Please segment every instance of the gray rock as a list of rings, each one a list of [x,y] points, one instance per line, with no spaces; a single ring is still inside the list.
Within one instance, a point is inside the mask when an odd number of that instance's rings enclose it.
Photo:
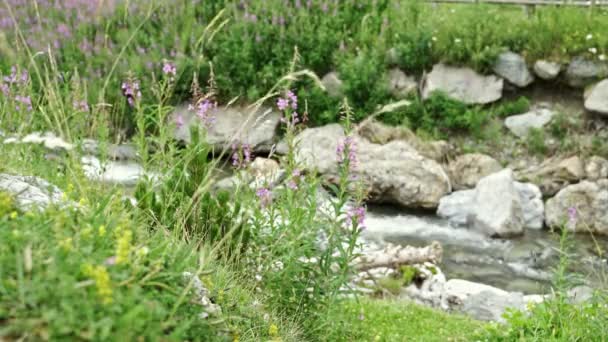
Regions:
[[[452,186],[454,190],[460,190],[474,188],[480,179],[491,174],[499,171],[503,169],[502,165],[497,161],[489,156],[477,153],[471,153],[458,156],[454,160],[449,162],[447,169],[448,173],[452,182]]]
[[[578,88],[583,88],[588,85],[591,84],[608,75],[608,64],[587,59],[579,56],[574,58],[570,63],[565,73],[566,81],[570,86]]]
[[[586,178],[593,181],[605,178],[608,178],[608,160],[598,156],[593,156],[586,161],[585,170]]]
[[[138,157],[136,148],[132,145],[128,144],[108,144],[104,147],[106,150],[107,158],[114,160],[136,160]],[[100,146],[98,141],[91,139],[84,139],[82,142],[82,150],[87,154],[94,155],[100,157],[102,153]]]
[[[505,125],[512,133],[521,138],[526,137],[528,134],[530,129],[541,129],[551,121],[555,113],[549,109],[543,108],[539,108],[524,114],[511,116],[505,119]]]
[[[477,186],[474,190],[464,190],[454,192],[440,200],[437,212],[438,216],[445,218],[453,225],[462,226],[470,225],[477,228],[485,234],[491,236],[509,236],[521,233],[523,228],[539,229],[543,227],[544,215],[544,206],[540,190],[533,184],[517,182],[513,181],[511,171],[507,169],[481,179]],[[493,192],[497,195],[494,199],[490,197]]]
[[[389,70],[387,79],[389,92],[397,99],[405,99],[409,94],[414,93],[417,89],[417,84],[414,78],[410,76],[408,76],[402,71],[396,68]]]
[[[524,226],[523,213],[521,200],[513,181],[513,175],[511,170],[507,169],[486,177],[480,180],[475,189],[474,201],[475,205],[471,213],[471,223],[474,228],[490,236],[506,237],[522,234]]]
[[[374,144],[358,136],[354,136],[357,152],[358,163],[355,172],[370,190],[370,201],[380,203],[392,203],[411,208],[436,208],[440,198],[451,191],[449,180],[442,168],[436,161],[423,157],[412,146],[401,140],[392,141],[384,145]],[[339,143],[345,139],[344,132],[341,126],[337,124],[333,124],[322,127],[305,129],[296,138],[298,145],[296,153],[296,160],[308,170],[316,170],[331,181],[336,181],[338,176],[338,159],[336,152]]]
[[[92,180],[113,184],[125,186],[135,186],[144,176],[148,176],[156,180],[159,176],[152,174],[147,174],[141,165],[135,162],[129,161],[109,161],[102,164],[98,158],[91,156],[82,156],[81,161],[85,175]]]
[[[546,203],[546,221],[547,225],[553,228],[560,228],[564,227],[573,232],[590,233],[588,232],[608,235],[608,180],[603,179],[595,182],[587,181],[583,181],[577,184],[569,185],[558,192],[555,197],[549,199]],[[575,219],[571,220],[568,213],[573,207],[576,211]]]
[[[41,178],[33,176],[24,176],[5,174],[0,174],[0,190],[11,194],[14,198],[18,207],[25,211],[35,209],[44,209],[51,204],[61,204],[63,201],[63,192],[54,185]]]
[[[534,81],[534,78],[528,69],[526,62],[523,57],[518,54],[511,52],[503,52],[498,57],[493,67],[493,71],[500,76],[504,78],[511,83],[519,87],[526,87]]]
[[[325,75],[321,80],[321,82],[325,88],[330,97],[340,98],[343,97],[344,91],[343,83],[336,72],[334,71]]]
[[[436,64],[423,81],[422,98],[427,99],[434,91],[440,91],[453,98],[468,104],[487,104],[499,100],[502,96],[503,80],[493,75],[487,76],[480,75],[470,68],[461,68],[451,67],[444,64]]]
[[[561,70],[561,65],[558,63],[543,60],[539,60],[535,62],[533,69],[536,75],[540,78],[546,80],[552,80],[556,78],[559,74]]]
[[[582,160],[577,156],[567,158],[555,157],[547,159],[541,165],[534,165],[517,173],[517,179],[524,181],[533,183],[539,186],[544,196],[553,196],[561,189],[569,184],[577,182],[585,178],[585,166]]]
[[[215,121],[208,129],[206,135],[207,141],[220,151],[229,150],[235,142],[250,145],[253,151],[258,152],[269,152],[275,141],[276,133],[277,128],[280,122],[281,114],[268,108],[260,108],[255,111],[247,107],[222,107],[215,109],[213,114]],[[202,122],[193,112],[183,107],[176,110],[172,119],[175,123],[176,117],[181,117],[183,124],[175,130],[174,137],[179,140],[189,143],[191,140],[191,125],[201,126]]]
[[[587,110],[595,112],[604,115],[608,115],[608,79],[605,79],[592,87],[590,90],[585,92],[585,98],[584,105]]]
[[[14,143],[17,144],[39,144],[43,145],[47,149],[55,151],[62,150],[69,151],[74,148],[73,144],[67,142],[62,138],[57,136],[51,132],[46,132],[42,133],[38,132],[34,132],[27,135],[22,138],[15,137],[7,139],[3,143],[8,144]]]

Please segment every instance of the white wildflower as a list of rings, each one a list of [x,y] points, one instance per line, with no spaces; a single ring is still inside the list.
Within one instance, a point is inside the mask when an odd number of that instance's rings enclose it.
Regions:
[[[593,54],[596,54],[597,53],[597,49],[594,47],[590,48],[589,47],[588,51]]]

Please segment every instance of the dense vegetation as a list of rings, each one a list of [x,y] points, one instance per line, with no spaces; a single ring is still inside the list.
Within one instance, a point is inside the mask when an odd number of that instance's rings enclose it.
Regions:
[[[3,77],[0,101],[0,130],[9,134],[51,130],[77,145],[75,151],[49,156],[43,148],[30,145],[0,145],[0,172],[42,176],[64,191],[67,206],[55,205],[44,211],[18,209],[10,195],[0,192],[0,339],[50,340],[231,340],[235,341],[370,340],[440,340],[546,338],[569,340],[577,336],[605,336],[605,320],[587,321],[586,316],[601,314],[606,301],[581,309],[561,301],[544,304],[530,317],[514,314],[511,330],[492,329],[459,316],[448,316],[407,303],[345,299],[343,288],[350,276],[360,224],[363,195],[349,175],[350,148],[341,150],[342,170],[336,198],[324,216],[317,213],[323,194],[314,175],[304,174],[289,153],[282,161],[289,185],[276,189],[243,187],[232,193],[210,194],[211,180],[221,161],[208,159],[210,147],[201,138],[184,147],[173,141],[168,117],[175,106],[194,99],[225,103],[231,100],[250,102],[268,95],[267,105],[275,106],[278,96],[293,104],[295,91],[312,124],[342,121],[346,128],[393,99],[385,85],[385,70],[394,65],[417,76],[438,61],[470,65],[484,72],[503,48],[521,52],[531,60],[539,57],[562,60],[581,54],[600,59],[608,52],[607,13],[543,8],[529,19],[513,7],[432,6],[414,1],[273,1],[33,1],[5,0],[1,9],[0,68]],[[530,106],[525,99],[491,108],[471,107],[437,94],[426,102],[411,98],[413,105],[402,111],[383,115],[382,120],[397,125],[403,124],[441,137],[453,131],[480,131],[491,115],[505,116]],[[124,199],[126,189],[112,188],[87,180],[78,159],[83,138],[99,139],[102,151],[107,143],[131,139],[137,146],[143,167],[167,175],[160,184],[150,178],[131,190],[137,206]],[[346,106],[317,87],[316,77],[336,69],[345,83]],[[282,129],[288,142],[303,126],[286,107]],[[196,288],[199,281],[208,289],[208,297],[223,310],[209,313]],[[237,167],[246,169],[250,161],[247,150],[239,149],[233,154]],[[326,247],[318,246],[318,236],[326,236]],[[567,127],[555,126],[560,135]]]

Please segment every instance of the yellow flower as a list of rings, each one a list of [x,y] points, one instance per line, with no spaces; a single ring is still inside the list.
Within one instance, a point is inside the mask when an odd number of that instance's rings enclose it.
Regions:
[[[112,294],[112,288],[110,276],[107,270],[104,266],[93,266],[88,264],[83,266],[83,270],[85,274],[95,282],[98,297],[99,297],[103,304],[109,304],[113,301]]]
[[[101,238],[102,237],[106,235],[106,227],[103,225],[101,225],[98,229],[98,234]]]
[[[130,253],[132,248],[131,246],[132,236],[132,232],[129,230],[124,230],[120,237],[119,237],[117,241],[116,254],[116,263],[119,264],[128,263]]]
[[[70,237],[66,238],[66,239],[59,241],[59,247],[63,249],[64,251],[68,252],[72,250],[73,248],[73,239]]]
[[[14,220],[15,219],[17,218],[18,214],[16,211],[12,211],[10,214],[10,218]]]
[[[277,337],[279,332],[278,329],[277,325],[273,324],[271,324],[269,328],[268,332],[271,337]]]
[[[240,341],[240,337],[238,333],[234,333],[233,338],[233,342],[238,342]]]

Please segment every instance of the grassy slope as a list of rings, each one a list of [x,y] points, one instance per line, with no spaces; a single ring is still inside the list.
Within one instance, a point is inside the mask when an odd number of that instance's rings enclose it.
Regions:
[[[336,310],[332,319],[335,328],[327,337],[327,341],[466,341],[472,339],[478,329],[483,327],[482,323],[457,315],[450,315],[431,309],[419,306],[410,302],[362,298],[358,301],[350,301],[345,303]]]

